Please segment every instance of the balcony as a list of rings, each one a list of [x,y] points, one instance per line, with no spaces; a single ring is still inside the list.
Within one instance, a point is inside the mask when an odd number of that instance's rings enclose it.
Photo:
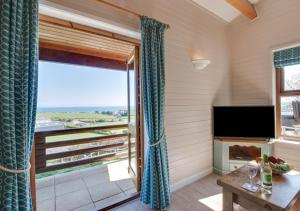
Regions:
[[[128,125],[113,125],[87,128],[76,128],[52,131],[36,132],[35,137],[35,158],[37,210],[40,211],[54,211],[85,210],[96,207],[104,207],[110,204],[118,202],[131,196],[137,191],[134,184],[128,173],[128,136],[127,131]]]

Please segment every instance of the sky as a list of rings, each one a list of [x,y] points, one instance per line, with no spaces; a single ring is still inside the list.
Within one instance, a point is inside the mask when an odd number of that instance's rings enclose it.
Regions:
[[[127,75],[125,71],[120,71],[97,68],[75,65],[41,61],[39,63],[38,101],[38,107],[81,107],[104,106],[127,106]]]
[[[292,65],[290,66],[286,66],[284,69],[284,74],[285,82],[285,87],[287,90],[300,89],[300,76],[299,78],[300,72],[300,65]]]

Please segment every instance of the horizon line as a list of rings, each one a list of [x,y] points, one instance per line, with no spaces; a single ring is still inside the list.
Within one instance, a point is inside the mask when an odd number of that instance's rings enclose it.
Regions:
[[[82,107],[127,107],[127,105],[102,105],[100,106],[37,106],[37,108],[67,108]]]

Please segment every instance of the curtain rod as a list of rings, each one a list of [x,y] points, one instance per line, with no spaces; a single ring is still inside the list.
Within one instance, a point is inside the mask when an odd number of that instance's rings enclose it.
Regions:
[[[128,13],[129,13],[138,17],[140,18],[144,15],[142,15],[133,11],[129,10],[125,8],[109,2],[104,0],[96,0],[100,3],[102,3],[112,7]],[[169,24],[165,24],[169,30],[170,26]]]

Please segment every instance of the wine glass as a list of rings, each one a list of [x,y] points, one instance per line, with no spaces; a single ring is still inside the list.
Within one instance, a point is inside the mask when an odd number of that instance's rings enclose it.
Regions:
[[[250,163],[247,164],[248,170],[248,176],[250,180],[251,187],[250,187],[252,191],[254,189],[253,184],[253,180],[256,176],[257,175],[258,167],[256,164],[250,162]]]

